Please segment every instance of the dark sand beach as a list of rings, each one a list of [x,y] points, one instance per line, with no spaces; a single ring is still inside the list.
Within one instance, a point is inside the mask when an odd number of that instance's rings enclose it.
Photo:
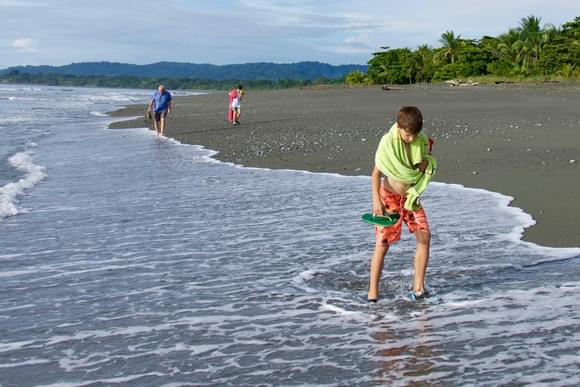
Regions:
[[[369,175],[373,167],[375,150],[381,136],[393,124],[396,111],[402,105],[416,105],[423,111],[425,131],[436,140],[433,152],[440,164],[435,180],[499,192],[516,198],[511,204],[532,215],[538,224],[526,230],[524,239],[544,246],[565,247],[580,247],[580,85],[545,84],[540,85],[513,85],[450,87],[442,85],[397,87],[386,91],[379,88],[326,87],[272,91],[248,91],[242,104],[241,126],[234,127],[226,121],[227,93],[223,92],[199,96],[179,97],[174,100],[174,112],[169,116],[166,135],[185,143],[196,144],[218,151],[217,159],[247,166],[308,170],[316,172],[334,172],[347,175]],[[142,116],[147,102],[133,106],[111,114],[115,116]],[[113,123],[110,128],[142,127],[148,125],[143,119]],[[453,219],[453,203],[449,203],[450,220],[460,225],[461,219]],[[369,188],[369,210],[371,205]]]

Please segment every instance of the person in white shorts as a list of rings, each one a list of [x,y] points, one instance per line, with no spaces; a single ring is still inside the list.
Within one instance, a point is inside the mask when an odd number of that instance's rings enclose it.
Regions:
[[[243,86],[240,84],[238,87],[237,92],[237,96],[233,99],[231,107],[233,112],[233,126],[238,125],[240,124],[239,120],[241,113],[241,101],[244,94]]]

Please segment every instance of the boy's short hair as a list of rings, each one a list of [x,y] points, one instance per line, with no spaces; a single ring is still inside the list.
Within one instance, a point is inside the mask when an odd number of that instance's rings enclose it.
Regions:
[[[412,134],[418,134],[422,130],[423,124],[423,120],[421,111],[417,107],[413,106],[403,106],[397,113],[397,124],[400,128],[404,129]]]
[[[239,84],[238,87],[238,89],[241,89],[239,90],[243,89],[243,85],[241,84]]]

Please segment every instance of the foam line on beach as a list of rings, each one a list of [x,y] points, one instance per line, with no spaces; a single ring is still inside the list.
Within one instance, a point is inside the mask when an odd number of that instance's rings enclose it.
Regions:
[[[523,209],[509,205],[515,198],[504,194],[480,188],[476,188],[466,187],[460,184],[437,182],[432,182],[433,186],[439,185],[469,191],[482,193],[493,196],[497,200],[498,206],[506,212],[506,215],[518,220],[518,225],[514,227],[510,233],[504,236],[505,240],[524,244],[536,248],[541,249],[556,258],[569,258],[580,254],[580,248],[555,248],[542,246],[531,242],[527,242],[522,240],[526,228],[533,226],[537,223],[530,214],[526,213]],[[214,156],[218,154],[218,151],[211,150],[199,145],[195,145],[196,149],[202,150],[208,152],[203,158],[210,162],[216,163],[220,163],[238,168],[256,170],[273,171],[274,169],[257,167],[248,167],[238,164],[217,160]],[[370,176],[361,175],[357,176],[343,175],[331,172],[314,172],[306,170],[280,169],[275,169],[276,171],[284,171],[293,173],[314,174],[331,176],[345,178],[349,179],[354,178],[360,178],[370,180]],[[178,144],[188,146],[193,146],[188,144],[184,144],[176,140],[172,140]]]
[[[32,159],[32,151],[27,151],[19,152],[10,157],[8,160],[11,165],[19,171],[23,172],[24,176],[18,180],[7,184],[0,188],[0,219],[16,215],[22,211],[17,206],[17,197],[23,194],[25,191],[30,189],[47,177],[45,167],[35,164]]]
[[[513,227],[511,232],[504,235],[501,239],[512,242],[519,243],[534,249],[539,249],[545,254],[554,257],[555,259],[570,258],[580,255],[580,248],[557,248],[542,246],[531,242],[523,241],[522,238],[526,229],[536,224],[536,222],[532,216],[521,209],[510,205],[514,198],[504,194],[480,188],[476,188],[466,187],[460,184],[454,184],[438,182],[433,182],[432,185],[437,186],[444,186],[467,191],[483,193],[492,197],[497,201],[498,207],[503,213],[504,211],[507,217],[517,220],[517,225]]]
[[[522,241],[526,229],[536,224],[535,219],[521,208],[509,205],[514,199],[513,197],[500,193],[480,188],[473,188],[458,184],[453,183],[433,182],[431,186],[443,186],[490,195],[495,198],[500,209],[504,211],[508,217],[517,220],[517,225],[512,228],[511,232],[504,235],[501,239],[523,244],[532,249],[539,249],[543,252],[557,259],[573,257],[580,255],[580,248],[574,248],[548,247],[539,245],[532,242]],[[165,137],[173,143],[179,145],[191,147],[204,153],[201,157],[194,159],[200,159],[206,162],[213,163],[222,164],[238,168],[253,170],[274,171],[278,171],[294,173],[301,173],[309,175],[324,175],[343,178],[347,179],[354,178],[370,180],[370,176],[361,175],[357,176],[343,175],[339,173],[329,172],[316,172],[305,170],[283,169],[276,169],[260,167],[250,167],[230,162],[226,162],[219,160],[215,157],[219,152],[215,150],[209,149],[202,145],[196,145],[184,143],[174,138]],[[151,132],[146,127],[146,132]]]

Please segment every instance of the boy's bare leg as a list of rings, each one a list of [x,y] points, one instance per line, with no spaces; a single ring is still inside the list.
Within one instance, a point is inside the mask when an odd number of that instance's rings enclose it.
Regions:
[[[425,291],[425,278],[429,257],[430,243],[431,235],[429,231],[421,230],[415,232],[417,245],[416,248],[416,252],[414,262],[415,273],[414,278],[413,289],[415,293],[420,294]]]
[[[377,300],[379,293],[379,284],[384,262],[384,258],[388,250],[389,246],[377,243],[371,260],[370,275],[368,295],[368,300]]]

